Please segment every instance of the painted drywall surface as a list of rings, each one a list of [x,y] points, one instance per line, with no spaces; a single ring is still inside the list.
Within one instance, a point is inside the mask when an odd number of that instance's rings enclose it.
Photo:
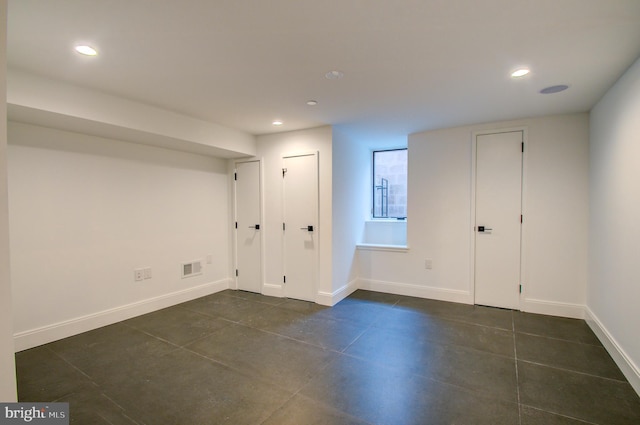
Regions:
[[[448,299],[446,294],[450,291],[467,292],[469,259],[468,234],[470,207],[469,189],[470,185],[470,165],[469,132],[461,129],[427,133],[418,136],[410,136],[408,144],[409,154],[407,244],[411,250],[404,252],[360,251],[361,278],[390,286],[390,291],[395,285],[400,292],[402,287],[410,284],[413,295]],[[425,259],[432,259],[434,266],[432,270],[425,269]],[[424,288],[438,288],[440,293],[425,292]],[[458,296],[455,301],[466,301]]]
[[[364,234],[361,240],[365,244],[379,244],[384,245],[407,246],[407,221],[375,220],[367,220],[365,223]]]
[[[322,302],[326,302],[327,294],[332,294],[332,138],[331,127],[327,126],[312,129],[257,136],[257,157],[263,158],[264,180],[265,241],[265,284],[272,288],[271,294],[275,294],[281,286],[283,278],[282,237],[282,207],[283,203],[282,192],[282,156],[291,154],[315,152],[319,152],[319,278],[317,288]]]
[[[13,402],[17,400],[15,372],[15,364],[13,334],[12,303],[10,272],[9,230],[7,178],[7,137],[6,122],[4,118],[0,123],[0,401]],[[7,4],[6,0],[0,0],[0,21],[1,25],[0,36],[0,79],[0,107],[0,116],[6,117],[5,89],[6,73],[6,21]]]
[[[370,153],[365,144],[352,140],[345,134],[333,127],[333,141],[332,145],[333,153],[333,292],[354,283],[359,274],[356,244],[362,241],[363,235],[363,222],[370,217],[365,206],[370,204]]]
[[[129,135],[136,141],[168,147],[179,146],[176,141],[181,142],[185,145],[194,145],[192,150],[200,147],[204,153],[207,147],[215,148],[220,155],[232,156],[251,155],[255,153],[255,140],[253,136],[239,131],[162,109],[109,95],[61,82],[47,79],[10,69],[8,76],[7,99],[8,103],[16,107],[15,112],[21,118],[15,120],[102,136]]]
[[[588,241],[588,183],[589,127],[588,114],[554,116],[529,120],[527,124],[528,136],[525,157],[523,200],[524,223],[523,230],[523,281],[525,302],[553,302],[583,306],[586,300]]]
[[[635,364],[636,380],[640,379],[640,349],[638,301],[640,297],[640,281],[638,277],[638,241],[640,237],[640,119],[640,60],[632,66],[595,106],[591,112],[590,193],[589,283],[587,294],[587,305],[620,349],[626,353],[627,360]]]
[[[334,292],[342,290],[348,292],[358,285],[362,273],[360,266],[363,260],[367,261],[369,254],[357,250],[355,245],[366,242],[365,228],[367,220],[371,220],[372,184],[372,154],[374,150],[406,148],[406,140],[367,139],[367,140],[357,139],[346,130],[338,126],[333,128],[333,236],[333,258],[334,280],[333,284]],[[406,238],[406,234],[399,237]]]
[[[419,133],[409,136],[409,177],[408,252],[360,251],[360,278],[374,288],[467,303],[473,303],[472,270],[473,217],[471,209],[472,177],[472,136],[474,132],[510,128],[526,128],[528,136],[525,159],[525,181],[523,200],[525,215],[523,273],[525,292],[523,310],[538,309],[538,304],[527,305],[527,299],[560,308],[548,313],[559,314],[564,307],[571,309],[584,304],[586,285],[587,253],[586,240],[587,228],[588,114],[576,114],[470,126]],[[432,270],[425,269],[425,259],[432,259]]]
[[[14,327],[16,334],[43,327],[228,278],[229,262],[227,172],[224,160],[11,122],[9,126],[9,194],[11,241],[11,260],[14,307]],[[204,265],[203,275],[181,279],[181,262],[205,258],[210,253],[213,263]],[[134,283],[134,268],[151,267],[153,278]]]

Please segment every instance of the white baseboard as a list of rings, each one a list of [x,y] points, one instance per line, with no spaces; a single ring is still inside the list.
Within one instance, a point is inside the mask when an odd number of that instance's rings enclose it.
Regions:
[[[101,327],[144,314],[228,289],[232,279],[223,279],[218,281],[205,284],[125,305],[41,327],[14,334],[15,352],[21,351]]]
[[[281,284],[273,284],[265,283],[263,286],[262,290],[262,294],[266,296],[279,297],[281,298],[284,297],[284,289]]]
[[[473,304],[473,298],[470,292],[466,291],[437,288],[419,285],[403,283],[382,281],[366,279],[359,279],[358,287],[361,289],[393,294],[400,295],[431,299],[468,304]]]
[[[593,312],[587,307],[585,307],[585,319],[587,323],[602,343],[607,351],[621,370],[635,391],[640,395],[640,369],[626,353],[607,329]]]
[[[523,299],[521,306],[521,310],[525,312],[541,314],[571,318],[584,319],[585,305],[533,299]]]
[[[333,306],[347,297],[352,293],[358,289],[358,279],[354,279],[342,287],[331,293],[325,292],[318,292],[316,299],[316,303],[322,305],[329,306]]]

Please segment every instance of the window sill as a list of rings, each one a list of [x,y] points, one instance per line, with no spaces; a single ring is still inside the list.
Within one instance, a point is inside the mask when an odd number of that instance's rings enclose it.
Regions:
[[[406,245],[395,245],[379,244],[359,243],[361,244],[356,244],[357,250],[377,251],[400,252],[405,253],[409,251],[409,247]]]

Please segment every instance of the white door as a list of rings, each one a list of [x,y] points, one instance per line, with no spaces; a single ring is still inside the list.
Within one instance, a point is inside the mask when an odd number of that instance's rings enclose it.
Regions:
[[[283,205],[284,217],[283,221],[284,243],[284,293],[286,297],[310,301],[315,301],[315,293],[317,273],[318,235],[317,217],[318,213],[318,157],[317,154],[283,157]]]
[[[523,131],[477,135],[476,142],[475,259],[475,304],[515,309],[519,309],[520,288],[522,185]]]
[[[260,180],[260,161],[250,161],[236,163],[235,177],[236,251],[236,283],[238,289],[259,293],[262,293],[262,267],[261,263],[262,251],[262,242]]]

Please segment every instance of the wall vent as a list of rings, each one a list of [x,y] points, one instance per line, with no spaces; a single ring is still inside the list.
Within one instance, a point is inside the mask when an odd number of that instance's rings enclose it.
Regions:
[[[182,270],[181,277],[183,278],[200,275],[202,274],[202,260],[195,260],[190,262],[182,263]]]

